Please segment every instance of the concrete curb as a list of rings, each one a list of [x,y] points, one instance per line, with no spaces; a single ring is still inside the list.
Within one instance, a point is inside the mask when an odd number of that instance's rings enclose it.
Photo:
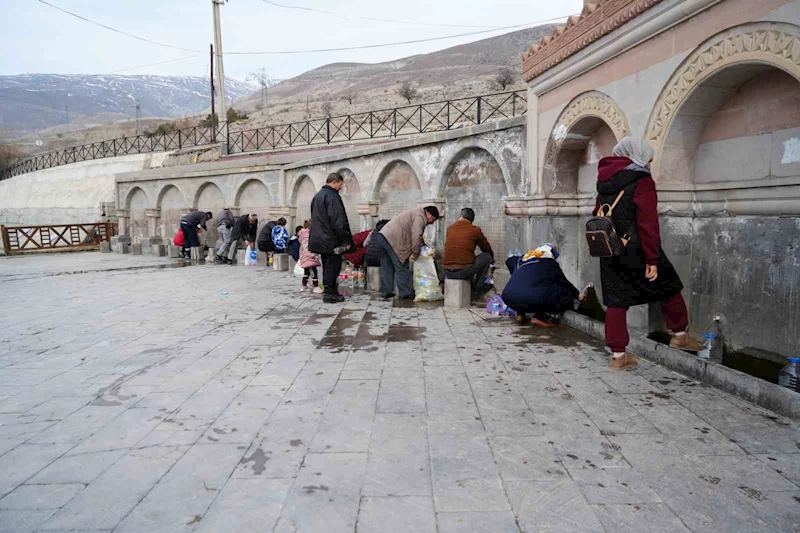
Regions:
[[[800,421],[800,394],[794,392],[777,385],[724,366],[718,363],[701,360],[692,355],[657,342],[640,335],[633,334],[628,349],[632,353],[659,364],[759,406],[796,421]],[[604,323],[574,312],[566,312],[563,318],[564,324],[596,338],[604,339]]]

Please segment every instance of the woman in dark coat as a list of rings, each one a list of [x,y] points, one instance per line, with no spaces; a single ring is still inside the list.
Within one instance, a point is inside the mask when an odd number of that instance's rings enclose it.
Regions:
[[[517,312],[517,321],[521,323],[525,322],[525,315],[533,314],[532,323],[544,327],[553,327],[558,316],[567,310],[576,308],[585,296],[567,280],[557,261],[558,249],[550,244],[546,244],[522,256],[512,256],[507,259],[506,264],[512,275],[502,294],[503,302],[510,308]]]
[[[636,366],[636,360],[626,353],[629,337],[627,327],[626,314],[629,307],[654,302],[660,302],[667,325],[674,335],[670,345],[676,348],[692,351],[700,350],[699,344],[686,334],[688,323],[688,313],[681,291],[684,285],[661,247],[656,187],[650,173],[649,165],[654,156],[654,149],[644,140],[626,137],[614,148],[612,157],[602,158],[598,166],[597,200],[594,212],[595,216],[601,205],[613,205],[622,190],[624,191],[611,216],[618,234],[630,239],[621,256],[600,259],[603,299],[607,309],[605,327],[606,341],[612,352],[608,367],[613,370],[622,370]]]

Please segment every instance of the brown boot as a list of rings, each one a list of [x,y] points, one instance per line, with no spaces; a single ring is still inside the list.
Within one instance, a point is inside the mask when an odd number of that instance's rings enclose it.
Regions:
[[[689,352],[699,352],[703,347],[702,345],[687,334],[682,335],[673,335],[670,342],[670,347],[673,348]]]
[[[537,318],[533,318],[531,321],[531,324],[541,327],[548,328],[552,328],[556,327],[556,324],[549,322],[543,321]]]
[[[618,358],[610,357],[608,365],[609,370],[614,371],[620,371],[634,368],[638,365],[638,361],[627,353],[623,356]]]

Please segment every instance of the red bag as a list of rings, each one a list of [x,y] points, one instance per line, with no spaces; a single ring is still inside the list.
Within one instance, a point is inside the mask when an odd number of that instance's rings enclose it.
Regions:
[[[183,247],[185,244],[185,238],[182,229],[183,228],[179,229],[175,236],[173,240],[173,244],[176,246]]]

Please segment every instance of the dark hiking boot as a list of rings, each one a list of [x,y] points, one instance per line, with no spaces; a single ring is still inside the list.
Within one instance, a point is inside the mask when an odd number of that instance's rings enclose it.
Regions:
[[[621,371],[634,368],[638,365],[638,360],[627,353],[619,358],[610,357],[608,365],[609,370],[614,371]]]
[[[335,295],[325,294],[323,297],[323,302],[326,303],[341,303],[345,301],[344,297],[340,295]]]

